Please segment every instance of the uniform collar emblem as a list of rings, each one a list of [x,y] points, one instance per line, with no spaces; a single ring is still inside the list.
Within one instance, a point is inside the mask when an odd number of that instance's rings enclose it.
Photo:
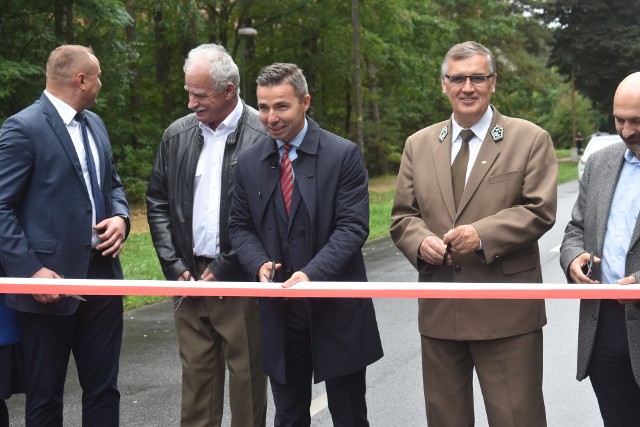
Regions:
[[[492,138],[496,143],[504,138],[504,130],[501,126],[497,125],[495,125],[495,127],[491,130],[491,134]]]
[[[448,126],[445,126],[440,132],[438,138],[441,143],[444,139],[445,139],[448,134]]]

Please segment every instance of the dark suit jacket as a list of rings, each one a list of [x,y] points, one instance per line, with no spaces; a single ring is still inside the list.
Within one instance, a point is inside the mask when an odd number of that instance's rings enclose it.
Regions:
[[[64,123],[49,99],[44,94],[35,103],[8,119],[0,129],[0,259],[4,275],[11,277],[29,277],[44,266],[67,278],[86,278],[90,260],[92,220],[92,207],[75,148]],[[102,189],[107,217],[118,215],[129,217],[129,210],[121,181],[116,173],[107,131],[101,119],[94,113],[85,111],[89,127],[94,137],[99,153]],[[65,298],[54,304],[40,304],[30,295],[8,295],[6,304],[20,311],[63,315],[73,313],[80,302],[73,298]],[[112,259],[114,278],[123,278],[119,259]]]
[[[619,175],[623,165],[626,146],[622,143],[618,143],[594,153],[589,159],[580,182],[580,189],[578,198],[572,212],[572,218],[566,228],[560,252],[560,263],[570,283],[569,266],[573,260],[583,252],[593,252],[597,257],[602,257],[605,234],[610,210]],[[600,305],[600,300],[581,300],[578,345],[577,380],[586,378],[596,335]],[[627,304],[625,308],[625,317],[632,368],[636,382],[640,385],[640,304]],[[640,218],[636,223],[626,257],[625,276],[633,275],[638,284],[640,281]],[[594,269],[595,280],[601,280],[599,267]]]
[[[503,116],[494,108],[493,119],[469,176],[457,212],[455,208],[451,175],[451,120],[442,122],[416,132],[407,139],[398,178],[392,214],[391,235],[396,245],[419,272],[419,281],[450,282],[543,282],[537,241],[555,223],[557,182],[557,161],[549,133],[525,120]],[[501,338],[527,333],[540,328],[546,323],[544,300],[480,300],[458,299],[421,299],[419,303],[419,327],[421,335],[450,340],[476,340]],[[435,235],[441,238],[449,230],[464,223],[474,226],[482,240],[483,250],[473,253],[453,256],[453,266],[435,266],[418,263],[417,254],[421,243],[427,236]]]
[[[296,249],[296,262],[312,281],[367,281],[361,249],[369,233],[368,189],[366,173],[360,152],[356,145],[321,129],[313,120],[308,119],[308,130],[297,152],[298,157],[293,163],[296,183],[309,214],[310,229],[305,240],[308,246]],[[283,209],[278,205],[279,159],[276,142],[268,136],[240,154],[236,172],[236,184],[230,221],[230,239],[245,270],[256,280],[259,267],[268,260],[282,260],[281,244],[277,229],[276,209]],[[355,372],[382,357],[382,349],[371,299],[319,299],[310,299],[314,377],[317,382]],[[277,298],[263,298],[260,302],[261,326],[263,354],[263,370],[280,383],[285,383],[285,335],[284,300]],[[294,202],[289,218],[298,218],[295,214],[297,206]],[[289,223],[290,230],[297,225]]]

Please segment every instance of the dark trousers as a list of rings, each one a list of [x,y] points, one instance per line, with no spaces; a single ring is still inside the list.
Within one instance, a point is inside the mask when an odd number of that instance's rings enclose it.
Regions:
[[[640,422],[640,388],[636,382],[632,371],[625,320],[624,306],[615,301],[602,300],[595,343],[589,366],[588,374],[598,401],[605,427],[631,427],[638,426]]]
[[[313,369],[309,312],[309,307],[304,299],[288,299],[286,305],[286,384],[282,384],[270,378],[270,381],[276,410],[274,427],[308,427],[311,423],[310,412],[312,373]],[[353,373],[325,381],[329,409],[334,427],[364,427],[369,426],[367,419],[367,410],[365,397],[366,389],[366,367]]]
[[[119,426],[119,393],[117,386],[117,379],[123,327],[123,318],[122,296],[84,296],[87,302],[81,302],[76,312],[68,316],[61,316],[18,312],[18,320],[21,333],[25,359],[26,397],[25,419],[27,427],[58,427],[63,425],[63,395],[67,368],[71,352],[73,352],[82,391],[82,426]],[[113,278],[110,260],[96,256],[90,263],[89,278]],[[73,425],[78,425],[78,421],[72,421]]]
[[[5,401],[4,400],[0,400],[0,427],[9,427],[9,418],[8,409]]]

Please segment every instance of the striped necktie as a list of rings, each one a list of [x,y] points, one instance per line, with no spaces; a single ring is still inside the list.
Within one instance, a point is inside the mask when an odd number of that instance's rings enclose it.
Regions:
[[[280,183],[282,191],[285,207],[287,214],[290,214],[293,185],[293,174],[291,161],[289,155],[292,145],[289,143],[285,143],[283,147],[283,153],[280,162]]]

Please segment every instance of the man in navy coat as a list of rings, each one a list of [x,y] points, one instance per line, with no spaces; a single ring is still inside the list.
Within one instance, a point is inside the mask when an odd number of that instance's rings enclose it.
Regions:
[[[257,79],[257,95],[259,115],[269,135],[239,155],[236,173],[236,184],[230,222],[230,239],[244,268],[254,280],[283,282],[282,287],[303,286],[305,281],[367,281],[361,249],[369,233],[368,184],[361,153],[355,144],[323,130],[305,114],[311,103],[304,74],[296,65],[276,63],[263,69]],[[260,306],[263,369],[270,378],[276,409],[274,426],[310,426],[311,381],[325,381],[329,408],[335,426],[368,426],[365,396],[366,386],[366,366],[381,358],[383,354],[373,306],[371,299],[327,298],[261,298]]]
[[[0,130],[0,275],[52,279],[61,278],[122,279],[122,271],[118,258],[129,229],[129,210],[121,181],[116,173],[107,131],[100,117],[86,109],[94,106],[101,87],[99,62],[90,48],[65,44],[50,53],[46,68],[46,89],[39,100],[7,120]],[[70,353],[73,352],[83,393],[82,426],[117,426],[119,422],[119,393],[117,387],[118,365],[122,334],[122,298],[118,296],[86,296],[51,294],[7,295],[7,305],[16,309],[24,348],[26,385],[26,426],[62,426],[63,390]]]

